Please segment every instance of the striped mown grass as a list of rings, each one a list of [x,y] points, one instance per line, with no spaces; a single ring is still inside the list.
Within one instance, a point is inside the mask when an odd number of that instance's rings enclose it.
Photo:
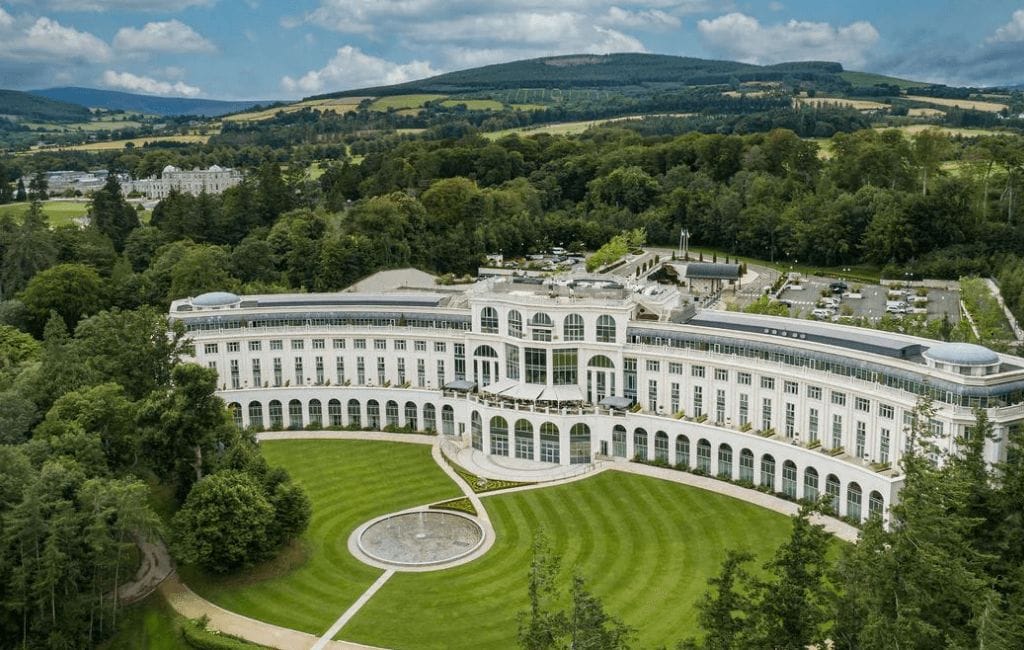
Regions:
[[[352,531],[367,520],[387,513],[462,495],[458,488],[431,459],[429,445],[349,440],[295,440],[264,442],[262,447],[269,464],[283,466],[305,488],[312,504],[312,520],[300,544],[285,550],[277,560],[228,579],[210,576],[188,566],[179,570],[185,582],[197,593],[228,610],[268,622],[320,635],[383,573],[356,560],[347,550],[347,541]]]
[[[737,500],[671,482],[611,471],[584,480],[560,486],[487,497],[483,500],[497,533],[496,543],[484,557],[461,567],[439,572],[395,575],[339,633],[338,638],[392,648],[514,648],[517,614],[527,606],[526,577],[534,532],[543,529],[562,560],[561,590],[567,594],[572,572],[579,571],[609,611],[637,629],[636,647],[672,647],[682,638],[696,633],[695,603],[705,591],[707,578],[717,573],[728,548],[751,550],[762,564],[789,533],[789,518]]]

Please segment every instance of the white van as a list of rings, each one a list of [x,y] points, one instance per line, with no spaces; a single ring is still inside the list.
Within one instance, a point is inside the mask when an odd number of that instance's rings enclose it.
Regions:
[[[835,314],[835,310],[828,308],[817,308],[812,311],[812,316],[819,320],[830,320]]]

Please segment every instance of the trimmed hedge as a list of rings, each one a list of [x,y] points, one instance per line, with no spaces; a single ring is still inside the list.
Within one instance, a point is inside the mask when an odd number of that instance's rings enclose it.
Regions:
[[[429,506],[430,509],[455,511],[465,513],[474,516],[478,514],[472,502],[467,497],[463,497],[434,504]]]
[[[477,494],[498,490],[529,485],[534,484],[529,482],[521,482],[480,477],[467,470],[446,457],[446,461],[452,468],[470,487]]]

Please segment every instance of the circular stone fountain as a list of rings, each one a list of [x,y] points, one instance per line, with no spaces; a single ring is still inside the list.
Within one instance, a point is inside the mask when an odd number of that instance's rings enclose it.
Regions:
[[[385,516],[369,523],[358,532],[357,544],[360,551],[373,560],[396,568],[409,567],[424,567],[447,564],[464,557],[477,549],[484,542],[484,530],[474,519],[457,513],[433,510],[418,510]]]

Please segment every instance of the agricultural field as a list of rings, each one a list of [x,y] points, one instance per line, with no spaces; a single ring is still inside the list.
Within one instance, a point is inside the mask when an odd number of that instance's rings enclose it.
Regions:
[[[947,127],[928,124],[915,124],[896,127],[877,127],[877,130],[898,130],[903,132],[908,137],[925,130],[936,129],[950,136],[967,138],[996,135],[1006,135],[1006,132],[999,131],[991,129],[975,128]]]
[[[370,106],[370,110],[384,112],[390,109],[417,109],[421,108],[428,102],[447,98],[447,95],[431,94],[410,94],[408,95],[398,95],[381,97],[375,100]]]
[[[940,117],[946,115],[944,110],[932,108],[908,108],[908,116],[913,117]]]
[[[819,97],[811,98],[807,97],[794,98],[794,106],[805,105],[818,107],[827,106],[849,107],[858,110],[879,110],[891,108],[888,104],[881,103],[876,101],[841,98]]]
[[[607,125],[622,121],[661,117],[688,117],[694,115],[691,113],[667,113],[663,114],[637,115],[601,119],[571,122],[552,123],[533,126],[528,126],[483,133],[484,137],[494,140],[513,134],[527,136],[539,134],[560,135],[576,135],[596,126]]]
[[[97,142],[59,147],[56,149],[78,151],[97,151],[122,149],[129,144],[135,147],[141,147],[147,144],[162,142],[171,142],[188,144],[195,143],[206,143],[212,134],[189,134],[187,135],[149,136],[138,138]],[[32,147],[32,152],[43,150],[39,147]]]
[[[292,113],[308,108],[321,112],[332,111],[339,113],[344,113],[356,110],[359,103],[368,97],[342,97],[302,101],[285,106],[224,116],[222,120],[230,122],[257,121],[269,119],[280,113]]]
[[[767,92],[762,90],[738,91],[730,90],[722,93],[722,95],[733,98],[748,97],[761,97],[767,94]]]
[[[969,99],[952,99],[913,95],[907,94],[905,99],[937,106],[954,107],[985,112],[999,112],[1007,108],[1007,104],[988,101]]]
[[[120,120],[98,119],[85,122],[79,122],[63,124],[62,123],[28,122],[22,123],[26,127],[54,132],[67,132],[84,131],[91,132],[95,131],[116,130],[128,128],[139,128],[144,124],[137,120]]]
[[[695,632],[696,613],[693,604],[706,589],[706,579],[716,573],[727,549],[746,549],[763,561],[789,533],[789,518],[731,498],[657,479],[610,471],[570,484],[484,498],[484,502],[497,534],[495,545],[485,556],[459,567],[436,572],[395,574],[339,634],[338,638],[392,648],[456,648],[511,647],[515,645],[515,614],[527,604],[526,577],[533,535],[543,530],[562,559],[561,585],[566,592],[574,570],[582,574],[610,611],[638,629],[638,647],[674,646],[680,637]],[[269,565],[228,579],[206,576],[186,566],[182,577],[194,590],[229,610],[308,632],[322,633],[381,573],[349,555],[346,545],[351,531],[374,516],[459,495],[459,489],[435,466],[426,445],[340,440],[294,440],[262,443],[268,463],[285,467],[307,491],[314,507],[311,525],[299,544]]]
[[[505,105],[500,102],[489,99],[450,99],[442,102],[442,105],[446,107],[455,107],[459,105],[465,105],[468,110],[502,110]]]

